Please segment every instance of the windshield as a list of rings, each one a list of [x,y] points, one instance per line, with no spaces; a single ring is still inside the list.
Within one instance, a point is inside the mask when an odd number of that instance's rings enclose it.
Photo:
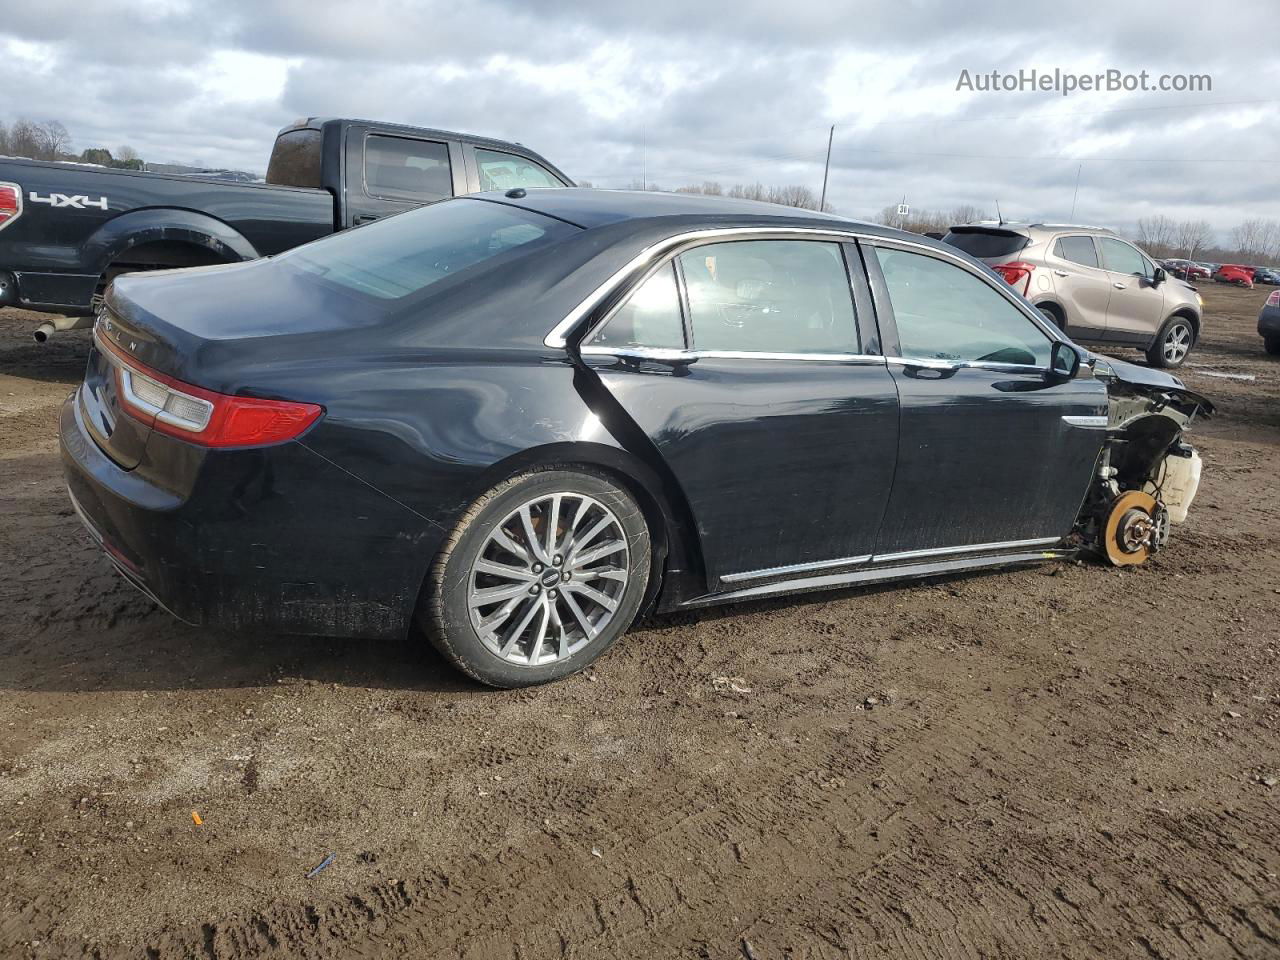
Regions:
[[[437,203],[343,232],[303,246],[279,256],[277,260],[357,292],[380,299],[392,300],[414,294],[444,279],[458,276],[476,268],[508,263],[578,232],[578,227],[513,206],[474,199],[456,199]]]
[[[954,230],[943,236],[943,241],[979,259],[992,259],[1010,256],[1023,249],[1029,241],[1029,237],[1006,230]]]

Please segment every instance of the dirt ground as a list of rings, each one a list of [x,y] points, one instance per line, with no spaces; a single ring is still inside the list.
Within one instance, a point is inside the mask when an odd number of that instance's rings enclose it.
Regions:
[[[1195,958],[1280,956],[1280,523],[1280,363],[1264,354],[1253,324],[1265,292],[1207,286],[1207,334],[1183,376],[1221,407],[1190,436],[1206,456],[1204,487],[1187,523],[1149,566],[1122,572],[1091,564],[1071,564],[656,618],[632,631],[588,674],[530,692],[494,692],[466,683],[421,647],[191,630],[158,611],[115,576],[72,514],[61,481],[54,438],[56,406],[82,374],[87,334],[62,335],[42,348],[29,341],[34,314],[0,314],[0,957],[149,957],[794,958]],[[331,853],[332,866],[306,878]]]

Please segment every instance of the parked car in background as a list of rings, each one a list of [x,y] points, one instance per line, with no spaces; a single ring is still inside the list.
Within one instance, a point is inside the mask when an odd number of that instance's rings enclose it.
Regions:
[[[1201,335],[1202,305],[1200,296],[1188,283],[1176,279],[1135,246],[1104,228],[1060,224],[987,222],[953,226],[944,241],[988,263],[1056,325],[1077,341],[1143,349],[1152,366],[1179,367]]]
[[[1254,269],[1252,278],[1255,284],[1262,284],[1274,286],[1280,285],[1280,270],[1266,267],[1258,267]]]
[[[41,341],[55,330],[91,325],[93,306],[116,275],[137,271],[234,262],[275,254],[324,235],[456,195],[494,189],[571,186],[571,180],[540,155],[518,144],[453,132],[358,120],[309,118],[279,131],[267,167],[266,184],[240,183],[182,175],[165,175],[66,163],[0,158],[0,306],[15,305],[66,315],[63,321],[42,324],[35,336]]]
[[[1274,290],[1268,296],[1259,314],[1257,328],[1259,334],[1263,339],[1266,352],[1272,355],[1280,355],[1280,290]]]
[[[1253,268],[1244,265],[1224,264],[1219,266],[1213,277],[1217,282],[1231,284],[1249,288],[1254,287]]]
[[[827,588],[1028,564],[1093,549],[1118,566],[1141,563],[1162,546],[1194,497],[1200,466],[1182,430],[1213,406],[1166,373],[1085,354],[987,268],[952,247],[904,232],[807,211],[727,198],[595,190],[516,190],[445,201],[253,263],[119,278],[109,290],[84,381],[61,412],[62,457],[73,507],[123,575],[187,621],[348,636],[403,637],[415,622],[459,669],[488,684],[513,688],[560,678],[591,663],[646,609],[677,610]]]
[[[1166,270],[1178,279],[1189,282],[1209,280],[1212,274],[1210,270],[1200,264],[1184,260],[1165,261]]]

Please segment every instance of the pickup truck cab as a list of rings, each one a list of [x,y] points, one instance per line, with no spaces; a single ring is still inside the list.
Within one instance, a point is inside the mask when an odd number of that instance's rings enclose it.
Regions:
[[[262,184],[111,169],[85,164],[0,158],[0,304],[64,314],[63,320],[42,324],[35,337],[42,341],[54,330],[91,325],[94,310],[111,279],[125,272],[228,263],[272,255],[334,232],[453,196],[493,189],[573,186],[573,182],[546,159],[519,144],[453,132],[351,119],[307,118],[279,131]]]

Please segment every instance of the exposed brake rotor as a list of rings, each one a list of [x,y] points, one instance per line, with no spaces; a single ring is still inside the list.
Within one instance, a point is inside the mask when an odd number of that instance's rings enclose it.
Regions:
[[[1129,491],[1116,498],[1112,503],[1106,521],[1103,538],[1103,545],[1108,561],[1117,566],[1136,565],[1145,562],[1160,545],[1159,508],[1154,498],[1141,491]]]

